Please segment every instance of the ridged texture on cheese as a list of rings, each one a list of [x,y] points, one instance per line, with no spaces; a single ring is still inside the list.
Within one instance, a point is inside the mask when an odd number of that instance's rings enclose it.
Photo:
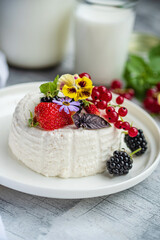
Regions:
[[[46,131],[36,128],[28,128],[28,120],[30,116],[29,109],[34,113],[34,108],[39,102],[42,95],[38,93],[27,94],[18,104],[13,115],[12,125],[9,136],[9,147],[18,160],[22,161],[27,166],[31,169],[46,176],[58,176],[64,178],[88,176],[103,172],[105,168],[107,158],[112,154],[114,150],[119,148],[120,136],[120,131],[113,127],[105,128],[98,130],[90,130],[78,129],[73,125],[65,128],[52,131]]]

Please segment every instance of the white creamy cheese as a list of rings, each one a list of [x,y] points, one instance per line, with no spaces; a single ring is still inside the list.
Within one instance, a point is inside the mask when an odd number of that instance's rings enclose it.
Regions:
[[[120,138],[120,131],[114,127],[110,127],[97,130],[92,130],[78,129],[73,125],[60,129],[52,131],[45,131],[38,128],[28,128],[28,120],[30,117],[30,111],[34,112],[34,108],[40,101],[40,99],[43,95],[39,93],[33,93],[31,94],[27,94],[18,104],[15,110],[9,136],[9,147],[18,160],[22,161],[24,164],[34,171],[42,174],[46,176],[58,176],[63,178],[88,176],[103,172],[105,169],[106,161],[113,152],[115,150],[119,148]]]

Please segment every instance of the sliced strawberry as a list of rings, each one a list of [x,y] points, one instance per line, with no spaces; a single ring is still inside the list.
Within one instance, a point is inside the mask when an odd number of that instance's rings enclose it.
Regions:
[[[36,106],[35,109],[35,116],[36,120],[41,128],[47,130],[52,130],[62,128],[68,125],[74,124],[71,117],[71,114],[68,114],[63,111],[59,112],[60,105],[53,103],[46,102],[42,102]]]
[[[97,107],[92,103],[88,101],[85,101],[84,104],[84,109],[85,109],[87,113],[98,115],[100,115],[100,113]]]

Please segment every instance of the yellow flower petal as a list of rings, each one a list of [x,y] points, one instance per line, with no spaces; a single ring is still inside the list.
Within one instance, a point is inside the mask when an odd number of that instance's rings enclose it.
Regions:
[[[82,89],[78,89],[77,94],[77,96],[75,96],[79,99],[78,100],[86,99],[90,97],[92,92],[92,88],[80,88]]]
[[[66,85],[64,85],[62,89],[62,93],[66,96],[70,98],[75,98],[77,94],[77,89],[73,86],[69,87]]]
[[[83,78],[79,78],[75,80],[75,83],[78,88],[92,88],[92,81],[88,78],[84,76]]]
[[[75,85],[75,80],[73,75],[69,74],[66,74],[62,75],[59,79],[57,84],[57,88],[58,90],[62,90],[63,86],[66,85],[69,87],[73,87],[71,86]]]

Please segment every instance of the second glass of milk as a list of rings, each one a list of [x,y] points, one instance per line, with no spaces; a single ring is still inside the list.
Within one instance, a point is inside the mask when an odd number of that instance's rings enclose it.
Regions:
[[[88,72],[91,76],[94,83],[98,85],[101,84],[105,85],[109,84],[112,80],[116,78],[121,78],[128,51],[128,45],[131,33],[133,28],[135,17],[135,13],[134,8],[137,1],[135,0],[122,0],[118,1],[114,0],[82,0],[78,2],[75,14],[75,71],[78,73],[84,72]]]

